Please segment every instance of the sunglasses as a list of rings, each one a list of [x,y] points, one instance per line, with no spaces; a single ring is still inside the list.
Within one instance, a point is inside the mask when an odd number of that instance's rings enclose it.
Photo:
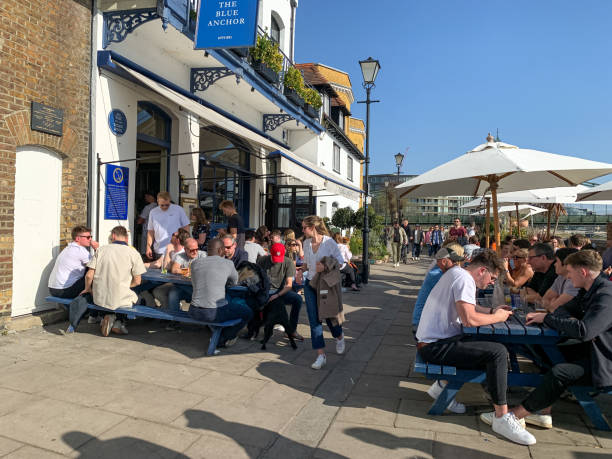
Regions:
[[[92,236],[90,235],[79,235],[78,237],[89,239],[92,239]]]
[[[169,204],[160,204],[159,207],[163,208],[167,208],[171,205]]]
[[[200,249],[197,248],[193,248],[195,249],[188,249],[189,252],[196,252]]]
[[[225,251],[226,250],[230,250],[232,247],[232,245],[228,246],[224,246]]]

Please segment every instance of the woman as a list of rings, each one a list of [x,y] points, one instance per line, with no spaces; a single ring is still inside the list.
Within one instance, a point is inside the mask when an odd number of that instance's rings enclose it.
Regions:
[[[209,223],[204,212],[201,208],[197,207],[191,210],[192,233],[192,237],[198,242],[198,249],[202,251],[207,251],[207,245],[206,241],[210,231]]]
[[[427,250],[428,256],[430,257],[432,256],[431,243],[431,236],[433,231],[433,227],[430,227],[429,230],[424,233],[424,237],[423,240]]]
[[[317,352],[317,357],[311,368],[318,370],[326,364],[325,345],[323,334],[323,328],[318,316],[317,293],[309,284],[317,272],[322,272],[324,267],[320,260],[324,257],[334,257],[341,266],[345,262],[335,241],[331,238],[323,220],[317,215],[305,217],[302,223],[302,230],[306,239],[303,244],[305,265],[304,269],[308,270],[305,274],[305,283],[304,294],[311,331],[311,338],[312,346]],[[330,319],[325,319],[333,337],[336,338],[336,352],[341,355],[345,349],[344,337],[341,325],[334,325]]]
[[[256,242],[264,248],[264,250],[268,251],[269,245],[269,240],[270,232],[266,226],[262,224],[256,231]]]
[[[505,283],[510,287],[516,289],[522,288],[533,276],[534,272],[530,265],[527,263],[528,255],[528,249],[515,249],[513,257],[514,263],[514,268],[506,272]],[[505,261],[506,269],[509,269]]]
[[[573,253],[578,252],[578,249],[572,248],[560,248],[555,254],[555,269],[557,277],[551,287],[547,290],[542,299],[542,303],[548,312],[554,312],[557,308],[573,299],[578,294],[579,289],[574,287],[571,281],[567,276],[567,269],[564,263],[566,257]]]
[[[351,282],[351,289],[354,291],[360,291],[356,284],[356,279],[355,272],[350,263],[352,258],[352,254],[348,246],[349,238],[343,238],[339,233],[334,234],[334,239],[338,245],[339,250],[343,257],[344,263],[340,271],[344,274],[348,276]]]
[[[286,256],[291,259],[292,259],[296,267],[296,273],[293,285],[293,290],[297,292],[303,287],[303,272],[302,268],[303,262],[303,256],[302,245],[297,241],[293,239],[286,239],[285,244]]]

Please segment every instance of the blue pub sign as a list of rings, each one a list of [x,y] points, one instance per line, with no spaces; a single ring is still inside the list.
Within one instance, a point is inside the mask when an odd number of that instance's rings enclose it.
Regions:
[[[128,216],[128,197],[129,175],[129,168],[108,164],[106,165],[105,190],[104,219],[111,220],[126,220]]]
[[[257,34],[257,14],[259,0],[201,0],[198,12],[194,45],[194,49],[237,48],[254,46]]]

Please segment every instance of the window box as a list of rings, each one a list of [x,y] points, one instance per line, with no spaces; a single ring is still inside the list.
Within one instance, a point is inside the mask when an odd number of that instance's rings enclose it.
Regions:
[[[306,115],[311,117],[314,118],[318,118],[320,112],[311,105],[307,103],[304,106],[304,111]]]
[[[299,107],[303,107],[304,103],[304,101],[300,95],[294,90],[290,88],[286,87],[284,87],[284,95],[292,102],[297,106]]]
[[[254,70],[265,79],[265,80],[274,85],[278,84],[279,80],[278,73],[271,69],[268,65],[263,62],[259,61],[254,61],[253,66]]]

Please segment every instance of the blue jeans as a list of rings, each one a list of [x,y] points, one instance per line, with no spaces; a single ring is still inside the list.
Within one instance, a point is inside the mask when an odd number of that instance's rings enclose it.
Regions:
[[[296,331],[297,324],[299,319],[299,314],[302,304],[302,299],[300,295],[292,290],[291,290],[282,297],[285,304],[291,305],[291,310],[289,318],[290,324],[293,330]]]
[[[192,297],[193,291],[193,287],[189,285],[185,285],[175,284],[169,292],[168,295],[168,310],[171,312],[180,312],[180,301],[185,300],[190,302]]]
[[[308,317],[311,330],[311,340],[313,349],[323,349],[325,346],[323,335],[323,328],[318,316],[317,297],[317,293],[309,284],[309,280],[305,280],[304,292]],[[334,338],[340,338],[343,333],[341,325],[333,325],[330,319],[326,319],[326,322]]]
[[[190,316],[196,320],[212,323],[218,323],[238,318],[242,320],[235,326],[223,328],[219,343],[223,344],[228,340],[235,338],[240,330],[252,319],[253,313],[244,300],[239,298],[233,298],[226,306],[215,308],[202,308],[190,306],[189,312]]]

